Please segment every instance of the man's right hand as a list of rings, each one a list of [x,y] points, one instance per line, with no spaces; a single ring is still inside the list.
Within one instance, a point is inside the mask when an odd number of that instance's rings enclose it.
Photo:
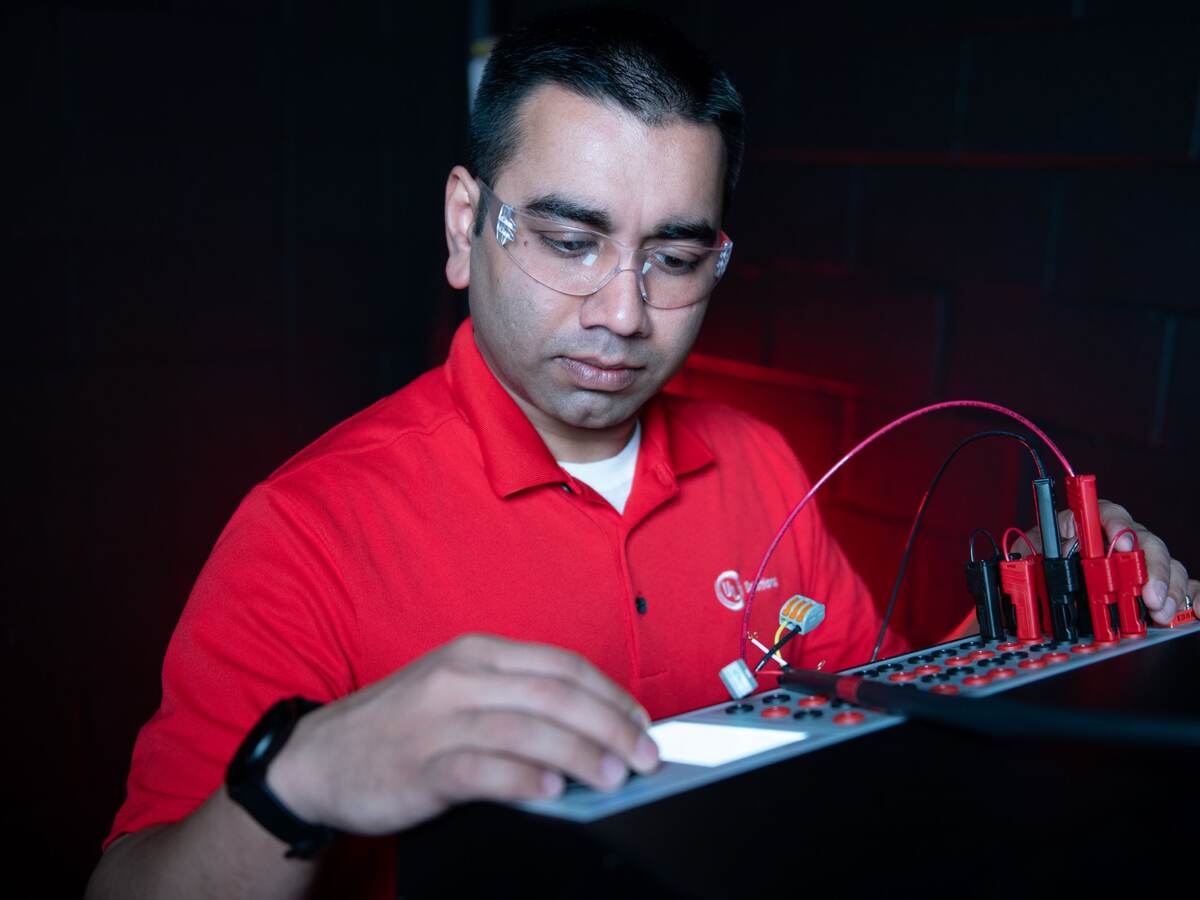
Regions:
[[[472,800],[546,799],[560,795],[566,775],[598,789],[612,789],[623,783],[630,769],[643,774],[658,766],[657,749],[645,731],[650,719],[636,701],[581,656],[549,645],[516,642],[487,635],[468,635],[455,640],[398,671],[386,679],[304,717],[268,771],[268,783],[284,803],[303,819],[358,834],[383,834],[412,826],[457,803]]]
[[[384,834],[412,826],[459,802],[478,799],[507,800],[550,798],[563,791],[564,775],[601,789],[611,789],[624,781],[630,768],[643,773],[658,765],[657,749],[644,731],[649,719],[633,698],[578,655],[554,647],[485,636],[466,636],[439,648],[375,684],[304,716],[268,770],[267,781],[282,802],[301,818],[358,834]],[[192,814],[175,823],[149,827],[119,838],[107,849],[87,888],[90,900],[113,897],[298,898],[307,894],[317,870],[311,862],[285,858],[281,842],[262,828],[220,788]]]

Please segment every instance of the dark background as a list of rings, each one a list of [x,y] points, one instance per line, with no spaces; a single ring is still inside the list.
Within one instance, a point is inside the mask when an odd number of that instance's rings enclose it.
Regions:
[[[2,365],[7,433],[3,654],[9,698],[3,805],[6,857],[46,874],[44,894],[79,894],[119,802],[133,740],[158,703],[161,656],[190,586],[225,520],[251,485],[324,430],[441,360],[464,303],[444,285],[441,198],[447,170],[462,158],[471,39],[559,3],[459,1],[408,7],[386,3],[86,3],[20,6],[3,14],[5,339]],[[737,400],[781,426],[815,476],[856,440],[898,413],[934,400],[969,396],[1005,403],[1031,416],[1058,440],[1074,464],[1166,537],[1178,557],[1200,560],[1197,493],[1200,212],[1200,30],[1171,3],[1029,2],[965,3],[707,4],[651,3],[721,61],[744,95],[751,126],[747,165],[727,227],[738,247],[681,390]],[[930,638],[962,611],[959,562],[970,528],[1027,523],[1026,463],[1004,445],[973,450],[941,488],[898,621],[914,639]],[[823,510],[874,587],[886,588],[921,489],[955,438],[997,420],[949,415],[918,424],[867,454],[826,495]]]

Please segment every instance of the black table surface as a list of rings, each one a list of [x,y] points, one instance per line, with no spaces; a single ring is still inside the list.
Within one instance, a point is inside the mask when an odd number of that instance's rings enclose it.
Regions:
[[[1200,848],[1200,750],[1042,739],[996,739],[909,720],[898,726],[756,770],[588,824],[567,823],[485,803],[462,807],[397,838],[399,896],[406,898],[471,894],[478,897],[771,897],[815,892],[834,897],[877,896],[885,893],[1006,897],[1076,890],[1118,891],[1132,877],[1137,894],[1185,881]],[[1200,719],[1200,631],[1005,692],[1002,697],[1045,705]]]

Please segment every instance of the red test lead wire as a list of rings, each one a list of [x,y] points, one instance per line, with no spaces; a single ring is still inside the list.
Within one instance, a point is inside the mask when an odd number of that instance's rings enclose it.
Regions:
[[[1083,475],[1076,477],[1072,471],[1065,480],[1068,505],[1073,512],[1081,559],[1089,559],[1104,556],[1105,552],[1101,516],[1099,510],[1095,475]]]
[[[1015,533],[1020,539],[1024,541],[1028,549],[1030,555],[1036,555],[1038,552],[1032,543],[1029,537],[1023,529],[1014,526],[1007,529],[1004,533],[1001,540],[1001,545],[1005,559],[1010,561],[1011,557],[1011,549],[1008,543],[1009,535]]]
[[[1123,528],[1114,536],[1110,544],[1107,554],[1110,558],[1116,549],[1118,540],[1126,534],[1130,535],[1132,544],[1132,550],[1140,549],[1136,534],[1132,528]]]
[[[776,533],[765,554],[747,593],[739,642],[739,659],[745,659],[747,646],[751,612],[757,589],[772,556],[794,520],[820,488],[844,465],[863,449],[885,435],[912,420],[931,413],[943,410],[969,408],[986,410],[1004,415],[1020,423],[1038,436],[1058,459],[1069,476],[1074,477],[1074,471],[1064,455],[1049,437],[1029,419],[1008,408],[983,401],[967,400],[957,400],[933,404],[913,411],[880,428],[862,441],[847,453],[824,474],[792,509]]]
[[[1116,543],[1123,532],[1116,534],[1107,552],[1104,545],[1102,519],[1099,511],[1095,475],[1072,475],[1065,480],[1068,502],[1074,516],[1079,543],[1080,563],[1086,586],[1092,629],[1096,642],[1107,643],[1119,641],[1121,635],[1132,636],[1146,634],[1146,627],[1137,601],[1148,578],[1144,552],[1137,544],[1136,534],[1132,534],[1135,548],[1129,551],[1116,551]],[[1115,607],[1117,612],[1117,624],[1113,622],[1110,610]]]
[[[1007,595],[1012,603],[1016,620],[1018,641],[1035,642],[1041,640],[1043,624],[1049,629],[1049,606],[1041,554],[1035,554],[1016,560],[1007,558],[999,563],[1002,593]]]
[[[1136,532],[1130,528],[1124,528],[1113,537],[1106,558],[1116,562],[1117,601],[1118,619],[1122,636],[1128,638],[1147,634],[1147,627],[1138,602],[1142,590],[1148,580],[1148,572],[1144,553],[1140,548]],[[1130,534],[1133,549],[1127,551],[1117,551],[1117,543],[1124,534]]]
[[[1147,634],[1147,628],[1138,600],[1148,579],[1148,574],[1144,552],[1139,549],[1129,551],[1119,551],[1112,556],[1116,564],[1117,600],[1118,620],[1122,637],[1140,636]]]

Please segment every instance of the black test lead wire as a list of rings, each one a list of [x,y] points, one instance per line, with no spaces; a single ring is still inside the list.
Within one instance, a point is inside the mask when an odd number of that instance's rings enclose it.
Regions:
[[[752,669],[755,673],[759,672],[765,665],[779,650],[800,633],[799,627],[790,626],[784,635],[764,655],[757,665]],[[788,669],[787,664],[781,662],[781,669]]]
[[[924,516],[933,493],[948,467],[960,451],[973,442],[986,438],[1005,437],[1018,441],[1031,453],[1039,478],[1045,477],[1045,471],[1041,458],[1027,436],[1004,430],[991,430],[974,434],[964,439],[950,452],[937,471],[921,500],[913,521],[881,625],[879,633],[870,657],[870,662],[876,662],[891,619],[894,612],[898,596]]]

